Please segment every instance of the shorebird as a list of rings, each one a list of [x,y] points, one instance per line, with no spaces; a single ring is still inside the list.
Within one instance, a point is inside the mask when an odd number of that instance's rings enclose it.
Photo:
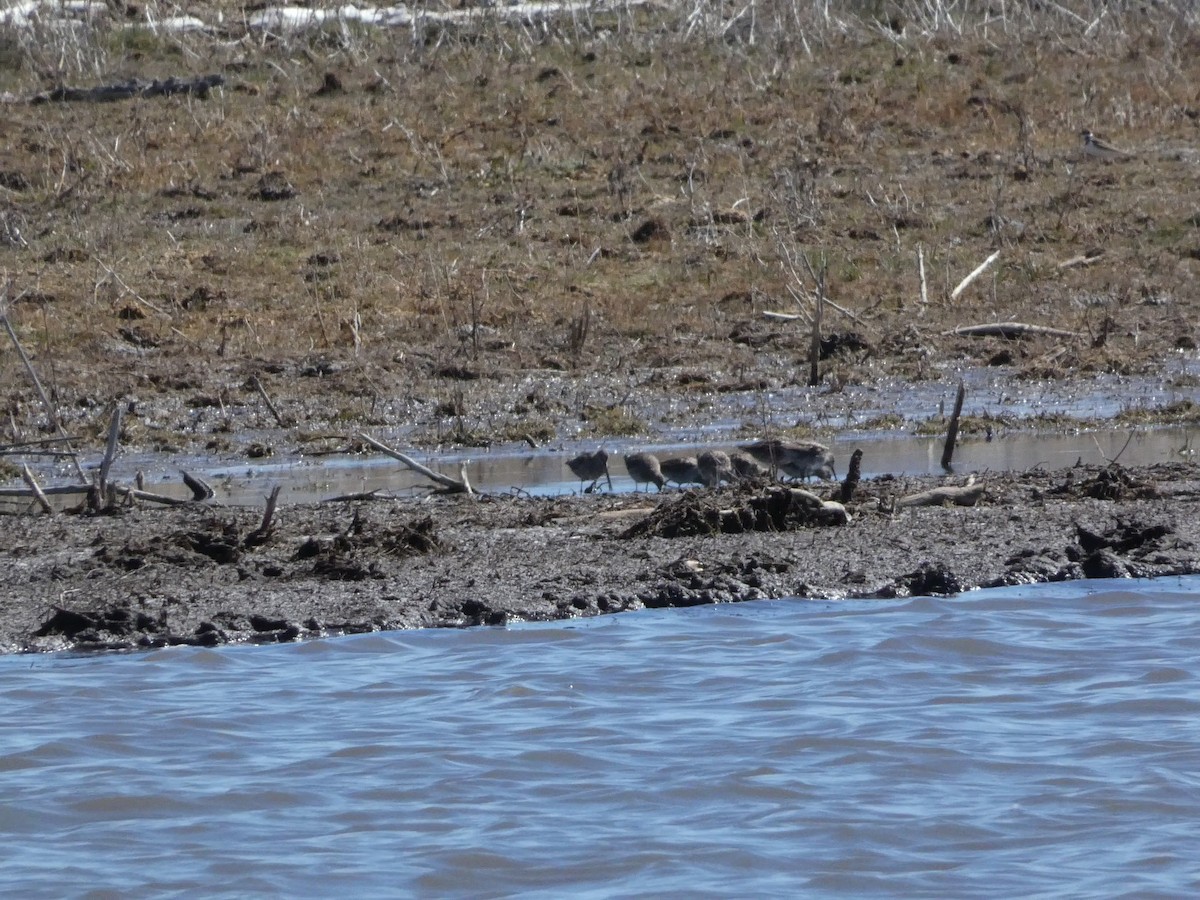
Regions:
[[[654,483],[661,493],[665,483],[659,460],[653,454],[642,452],[624,454],[624,460],[627,471],[635,484],[635,492],[640,484]]]
[[[757,461],[790,478],[806,479],[812,477],[830,479],[835,478],[834,457],[827,446],[813,442],[788,442],[777,439],[769,439],[741,445],[742,449]]]
[[[732,480],[734,473],[732,464],[729,455],[722,451],[710,451],[701,452],[697,458],[699,472],[704,484],[709,487],[718,487],[722,480]]]
[[[1105,160],[1124,159],[1130,158],[1132,154],[1121,150],[1094,135],[1090,130],[1085,129],[1080,132],[1083,143],[1083,151],[1085,155]]]
[[[753,458],[742,450],[737,450],[730,454],[730,459],[735,475],[744,480],[754,480],[769,476],[769,470],[760,464]]]
[[[671,457],[660,461],[660,471],[667,482],[682,486],[688,484],[703,484],[696,457]]]
[[[574,475],[580,479],[581,491],[584,481],[592,481],[587,491],[593,490],[602,476],[606,478],[610,490],[613,488],[607,465],[608,455],[606,451],[601,448],[592,453],[582,453],[567,461],[567,465]]]

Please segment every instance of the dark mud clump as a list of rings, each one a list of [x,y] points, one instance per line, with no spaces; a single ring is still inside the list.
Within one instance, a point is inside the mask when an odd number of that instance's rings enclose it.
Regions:
[[[661,503],[656,510],[623,532],[622,537],[629,539],[652,536],[675,538],[709,535],[738,535],[753,532],[786,532],[808,527],[843,524],[812,502],[808,493],[777,486],[733,495],[723,492],[703,492],[685,493]]]

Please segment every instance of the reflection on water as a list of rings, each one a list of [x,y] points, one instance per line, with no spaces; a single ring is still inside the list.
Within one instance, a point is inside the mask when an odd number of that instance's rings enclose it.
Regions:
[[[0,664],[0,766],[6,794],[0,808],[0,890],[22,898],[88,894],[325,895],[335,888],[350,895],[603,897],[640,895],[970,897],[1035,896],[1190,896],[1200,882],[1194,815],[1200,796],[1200,662],[1195,652],[1199,578],[1155,582],[1087,583],[977,592],[953,599],[837,603],[796,600],[634,613],[585,621],[494,629],[363,635],[287,646],[182,649],[127,656],[2,658]]]

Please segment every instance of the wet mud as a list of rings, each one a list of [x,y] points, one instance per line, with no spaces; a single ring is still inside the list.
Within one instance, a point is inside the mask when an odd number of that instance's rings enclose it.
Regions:
[[[768,483],[667,493],[555,497],[449,497],[280,507],[269,532],[261,532],[262,511],[198,503],[174,508],[124,508],[110,513],[12,517],[0,555],[6,580],[0,595],[0,648],[4,651],[129,650],[181,645],[215,646],[233,642],[274,643],[331,635],[423,627],[503,626],[514,622],[557,620],[642,609],[802,597],[825,600],[957,594],[974,588],[1089,578],[1155,577],[1200,573],[1200,480],[1193,464],[1164,464],[1146,468],[1090,467],[985,476],[985,489],[973,506],[905,506],[900,499],[963,479],[881,477],[860,481],[846,497],[833,482],[814,489],[823,500],[844,501],[849,521],[827,515],[790,487]]]

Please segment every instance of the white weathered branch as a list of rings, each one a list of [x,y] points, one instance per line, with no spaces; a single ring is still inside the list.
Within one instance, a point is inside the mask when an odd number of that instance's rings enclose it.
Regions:
[[[976,484],[969,483],[960,487],[951,486],[939,487],[897,499],[895,505],[898,508],[922,506],[938,506],[948,504],[963,506],[973,506],[983,495],[987,486],[981,482]]]
[[[1039,325],[1016,322],[1001,322],[967,326],[960,326],[950,330],[942,332],[942,336],[969,336],[1015,338],[1033,335],[1040,335],[1065,338],[1081,337],[1079,332]]]
[[[957,299],[960,294],[990,266],[1000,257],[1001,251],[997,250],[992,254],[974,270],[964,278],[950,294],[950,299]]]
[[[35,479],[27,464],[22,466],[22,478],[28,486],[34,498],[46,514],[53,514],[53,508]]]
[[[434,471],[423,465],[412,458],[363,433],[358,433],[357,438],[379,451],[397,460],[413,471],[440,485],[449,493],[465,493],[469,495],[474,493],[466,477],[465,462],[460,467],[461,480]]]

